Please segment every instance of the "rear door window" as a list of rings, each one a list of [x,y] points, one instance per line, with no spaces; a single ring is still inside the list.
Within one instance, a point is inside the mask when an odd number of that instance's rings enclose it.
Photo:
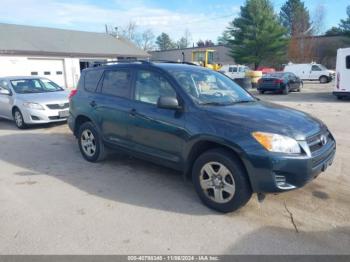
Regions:
[[[346,68],[349,69],[350,69],[350,56],[347,56],[346,59]]]
[[[99,69],[101,70],[94,70],[88,71],[85,73],[84,84],[85,90],[89,91],[90,92],[95,92],[98,84],[100,80],[103,73],[103,70]]]
[[[120,69],[116,70],[106,71],[105,72],[102,84],[102,88],[101,90],[103,94],[111,95],[125,98],[129,98],[130,97],[131,85],[131,71],[128,69]]]

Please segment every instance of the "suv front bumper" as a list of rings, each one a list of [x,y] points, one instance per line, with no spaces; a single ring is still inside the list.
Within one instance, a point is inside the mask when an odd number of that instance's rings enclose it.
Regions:
[[[258,159],[259,166],[248,166],[248,171],[252,187],[254,192],[263,193],[277,193],[296,189],[302,187],[315,178],[322,172],[324,172],[333,162],[336,151],[336,142],[333,140],[318,151],[313,153],[309,157],[308,155],[298,156],[275,154],[270,154],[269,157],[261,155],[259,161]]]

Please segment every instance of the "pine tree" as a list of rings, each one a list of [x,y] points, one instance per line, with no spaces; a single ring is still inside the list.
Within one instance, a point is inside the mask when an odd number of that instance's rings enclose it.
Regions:
[[[300,0],[288,0],[282,7],[280,13],[280,19],[284,27],[288,30],[287,32],[289,36],[298,36],[312,33],[310,29],[311,29],[310,15],[308,10],[305,6],[304,2]]]
[[[169,35],[163,32],[162,34],[157,37],[156,42],[156,43],[158,46],[159,50],[164,51],[162,50],[167,50],[176,48],[176,44],[172,41]]]
[[[229,40],[230,54],[235,60],[236,62],[244,64],[254,64],[256,70],[263,61],[275,60],[284,55],[286,50],[287,42],[285,37],[286,31],[279,23],[278,19],[274,12],[272,4],[269,0],[247,0],[244,6],[241,7],[240,16],[232,21],[226,31],[231,35],[232,39]]]

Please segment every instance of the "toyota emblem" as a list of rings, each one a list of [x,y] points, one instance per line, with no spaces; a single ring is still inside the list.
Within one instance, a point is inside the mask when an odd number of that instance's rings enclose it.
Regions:
[[[320,140],[320,141],[323,147],[327,142],[327,137],[325,135],[321,135]]]

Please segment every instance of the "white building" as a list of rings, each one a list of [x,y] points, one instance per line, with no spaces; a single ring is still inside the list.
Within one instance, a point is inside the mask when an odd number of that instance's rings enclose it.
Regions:
[[[50,79],[62,86],[69,88],[75,88],[79,79],[81,70],[97,62],[102,62],[112,59],[135,58],[148,58],[148,54],[123,38],[119,38],[103,33],[99,33],[78,31],[29,26],[6,24],[0,23],[0,76],[27,76],[36,75],[45,77]]]

